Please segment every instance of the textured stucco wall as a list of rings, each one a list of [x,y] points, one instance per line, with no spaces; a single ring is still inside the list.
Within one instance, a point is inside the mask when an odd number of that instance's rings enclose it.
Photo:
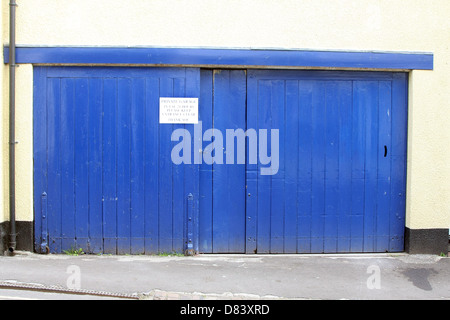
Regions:
[[[0,151],[0,223],[8,220],[9,213],[8,194],[9,190],[8,185],[8,127],[8,92],[9,88],[8,79],[9,75],[8,70],[8,66],[1,62],[0,67],[0,105],[1,103],[0,112],[0,140],[1,144]],[[8,1],[2,1],[1,6],[2,13],[0,16],[0,34],[2,35],[2,39],[8,39],[8,25],[9,21],[8,8]],[[3,62],[3,49],[0,55]]]
[[[20,221],[32,221],[33,219],[33,136],[33,69],[32,65],[21,65],[16,72],[16,131],[16,140],[18,143],[16,146],[16,189],[16,218]]]
[[[7,82],[7,74],[6,72],[7,68],[2,62],[0,65],[0,140],[1,144],[0,151],[0,223],[4,222],[7,218],[7,207],[5,206],[7,191],[4,187],[7,176],[5,178],[5,174],[7,174],[7,169],[4,165],[6,158],[4,155],[5,147],[7,144],[4,137],[5,129],[4,131],[5,118],[5,114],[7,117],[7,112],[4,111],[7,106],[4,101],[7,101],[7,94],[5,94],[7,89],[5,86],[5,82]],[[2,10],[2,14],[0,14],[0,32],[3,40],[5,37],[5,33],[6,31],[4,25],[4,9],[5,7],[3,2],[1,8]],[[0,56],[3,60],[3,52],[1,52]]]
[[[408,164],[407,216],[406,225],[410,228],[448,228],[450,224],[450,167],[447,162],[450,157],[450,111],[450,1],[446,0],[339,0],[198,0],[194,1],[182,0],[18,0],[18,43],[22,45],[53,46],[137,46],[240,47],[357,50],[418,51],[434,52],[436,68],[432,71],[413,71],[410,76],[410,92]],[[17,165],[21,171],[18,181],[18,194],[23,202],[18,204],[18,214],[21,219],[32,220],[32,143],[31,139],[32,67],[19,67],[18,84],[23,90],[19,95],[18,114],[26,118],[18,120],[17,127],[19,143]],[[3,41],[7,43],[6,32]]]

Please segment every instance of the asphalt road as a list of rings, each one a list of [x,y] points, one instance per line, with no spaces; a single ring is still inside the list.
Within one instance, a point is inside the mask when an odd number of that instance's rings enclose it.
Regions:
[[[353,300],[370,299],[450,299],[450,258],[426,255],[390,254],[318,255],[202,255],[191,257],[129,256],[103,256],[87,255],[75,257],[64,255],[40,255],[28,253],[23,253],[13,257],[0,257],[0,283],[22,284],[48,287],[55,286],[62,288],[77,286],[82,290],[131,295],[154,299],[177,299],[236,298],[243,297],[259,299],[269,298],[292,299],[348,299]],[[51,297],[52,295],[37,292],[27,293],[2,290],[0,296],[24,298]],[[68,299],[72,296],[56,294],[57,298]],[[77,299],[90,298],[76,295]]]

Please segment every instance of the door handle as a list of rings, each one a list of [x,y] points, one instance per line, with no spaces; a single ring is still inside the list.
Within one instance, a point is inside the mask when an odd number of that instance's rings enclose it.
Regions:
[[[387,150],[388,152],[387,147],[385,144],[384,149],[384,156],[386,159],[387,155]]]

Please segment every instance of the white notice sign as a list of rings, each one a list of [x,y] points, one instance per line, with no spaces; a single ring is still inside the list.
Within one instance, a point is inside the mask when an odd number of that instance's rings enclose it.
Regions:
[[[198,124],[198,98],[176,98],[160,97],[160,124]]]

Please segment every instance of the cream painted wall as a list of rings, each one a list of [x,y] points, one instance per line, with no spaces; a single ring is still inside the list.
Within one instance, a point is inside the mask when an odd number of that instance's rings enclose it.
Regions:
[[[21,65],[16,72],[16,140],[18,143],[16,146],[16,211],[16,219],[20,221],[33,221],[33,65]]]
[[[0,102],[1,106],[0,111],[0,127],[1,125],[0,136],[1,145],[0,152],[0,219],[0,223],[9,220],[9,187],[8,183],[9,175],[8,168],[9,170],[8,157],[8,130],[9,126],[8,111],[8,99],[9,95],[8,92],[9,88],[8,77],[8,68],[3,63],[0,68],[0,79],[1,97]],[[3,60],[3,51],[1,54]]]
[[[421,51],[434,52],[436,68],[432,71],[413,71],[410,76],[410,90],[407,209],[407,226],[414,229],[425,228],[448,228],[450,224],[450,167],[447,160],[450,156],[450,111],[450,1],[446,0],[254,0],[199,0],[193,1],[181,0],[18,0],[18,43],[22,45],[49,46],[151,46],[222,47],[361,50],[406,51]],[[17,122],[19,144],[17,166],[22,170],[18,177],[19,195],[24,197],[23,203],[18,205],[18,214],[21,219],[32,220],[32,143],[31,139],[32,77],[32,67],[19,67],[18,78],[21,89],[18,114],[25,116]],[[4,32],[3,41],[8,42]],[[4,127],[3,134],[8,132]]]
[[[7,211],[7,207],[5,207],[7,192],[4,187],[5,178],[5,172],[7,172],[7,169],[5,169],[4,165],[6,158],[4,155],[5,145],[7,144],[4,138],[4,134],[5,114],[4,109],[8,106],[4,103],[7,97],[5,85],[4,85],[7,74],[5,73],[6,67],[2,62],[0,69],[0,140],[1,144],[0,151],[0,223],[6,220]],[[0,33],[4,40],[4,32],[6,31],[4,27],[4,7],[2,2],[2,14],[0,14]],[[3,60],[3,49],[0,56]]]

